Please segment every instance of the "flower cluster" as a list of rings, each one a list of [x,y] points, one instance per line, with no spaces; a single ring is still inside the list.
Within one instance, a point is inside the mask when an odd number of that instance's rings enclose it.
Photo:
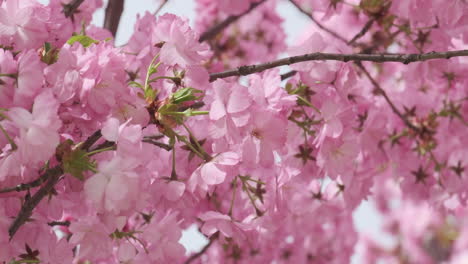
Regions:
[[[0,0],[0,245],[0,263],[177,263],[196,260],[200,263],[348,263],[358,243],[366,263],[465,263],[467,259],[466,241],[468,141],[467,133],[468,95],[467,60],[463,58],[441,59],[411,64],[323,61],[307,61],[291,65],[292,72],[286,77],[277,69],[270,69],[244,77],[210,78],[211,73],[239,66],[240,75],[247,75],[244,65],[276,59],[282,51],[291,56],[320,52],[333,53],[420,52],[467,47],[468,5],[455,0],[444,9],[445,1],[395,1],[386,0],[338,1],[312,0],[290,1],[304,12],[314,9],[310,16],[315,24],[308,27],[296,45],[286,47],[282,21],[276,10],[277,1],[228,0],[197,0],[199,15],[194,31],[185,19],[169,13],[156,17],[148,12],[138,17],[130,41],[122,47],[114,46],[110,31],[89,24],[93,12],[102,5],[102,1],[84,1],[77,9],[75,1],[51,1],[47,6],[28,0]],[[385,231],[399,239],[395,247],[389,249],[356,232],[352,216],[358,206],[368,198],[373,198],[385,220]],[[210,241],[201,253],[190,258],[180,242],[182,231],[195,224]],[[205,40],[199,39],[223,21],[237,18],[222,31]]]

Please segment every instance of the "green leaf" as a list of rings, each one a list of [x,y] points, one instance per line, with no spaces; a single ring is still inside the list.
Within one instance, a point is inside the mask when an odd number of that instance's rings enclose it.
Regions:
[[[100,42],[96,40],[91,38],[91,37],[84,35],[74,35],[76,36],[72,36],[67,42],[67,44],[73,45],[74,43],[79,42],[82,46],[86,48],[93,44],[96,44]]]
[[[83,173],[88,170],[96,171],[96,166],[95,162],[90,159],[87,152],[79,148],[67,153],[64,153],[63,158],[63,166],[65,173],[70,173],[74,177],[82,181],[85,179]]]
[[[184,102],[197,100],[203,97],[203,91],[193,88],[189,87],[185,87],[177,91],[172,95],[171,100],[174,104],[178,104]]]
[[[145,93],[145,97],[148,101],[149,98],[149,101],[153,101],[155,99],[156,95],[156,94],[155,90],[151,89],[147,89],[143,92]]]

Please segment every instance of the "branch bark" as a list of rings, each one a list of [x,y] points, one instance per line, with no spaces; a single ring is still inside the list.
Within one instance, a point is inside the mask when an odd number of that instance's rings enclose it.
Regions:
[[[251,4],[248,10],[238,15],[232,15],[226,18],[225,20],[218,24],[201,34],[200,39],[199,37],[199,42],[203,42],[207,40],[209,40],[213,38],[231,24],[233,23],[243,16],[249,13],[254,9],[263,3],[267,1],[265,0],[261,0],[261,1],[254,3]]]
[[[45,177],[48,179],[45,185],[38,190],[33,196],[25,201],[22,206],[17,216],[10,226],[8,231],[10,239],[11,240],[20,227],[27,221],[29,220],[35,207],[39,204],[42,199],[50,193],[59,180],[61,175],[64,173],[61,166],[56,166],[46,171],[41,177]]]
[[[54,167],[47,170],[36,180],[30,183],[34,187],[38,187],[44,182],[46,183],[31,197],[25,200],[18,214],[8,229],[10,241],[22,225],[28,221],[32,214],[36,206],[41,202],[43,198],[49,195],[55,186],[59,181],[64,173],[62,165],[58,165]],[[89,137],[84,142],[81,147],[84,150],[88,151],[93,144],[98,141],[101,136],[101,131],[99,130],[94,133]],[[26,186],[18,185],[21,187],[17,190],[18,186],[10,188],[9,187],[10,191],[16,191],[26,190],[31,186]]]
[[[413,130],[417,133],[419,133],[420,129],[412,124],[398,109],[393,103],[385,91],[380,85],[371,75],[367,70],[361,63],[357,62],[356,64],[362,71],[371,82],[374,86],[375,89],[377,90],[378,94],[382,95],[387,103],[391,108],[394,113],[404,122],[406,126]]]
[[[376,19],[374,17],[370,19],[369,20],[359,32],[346,44],[353,46],[357,40],[366,34],[367,32],[372,26]]]
[[[109,0],[108,4],[105,11],[105,16],[104,25],[103,27],[109,30],[115,38],[117,32],[120,20],[120,18],[124,8],[124,0]]]
[[[457,51],[437,52],[433,52],[417,54],[394,54],[390,53],[386,54],[346,54],[324,53],[313,53],[289,57],[265,63],[252,65],[241,66],[235,69],[210,74],[210,83],[220,78],[225,78],[235,76],[244,76],[264,71],[276,67],[308,61],[326,61],[326,60],[347,62],[350,61],[367,61],[383,63],[384,62],[399,62],[404,64],[408,64],[412,62],[417,62],[436,59],[448,59],[455,57],[468,56],[468,50],[455,50]]]
[[[63,12],[67,18],[71,16],[73,20],[73,14],[76,13],[79,7],[84,1],[85,0],[74,0],[68,4],[64,4],[63,7]]]
[[[159,6],[153,13],[153,15],[157,15],[161,10],[167,3],[169,0],[162,0],[162,1]]]

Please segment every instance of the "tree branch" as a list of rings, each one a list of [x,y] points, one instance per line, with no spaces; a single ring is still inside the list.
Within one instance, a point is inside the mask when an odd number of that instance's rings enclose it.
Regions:
[[[100,139],[102,135],[101,132],[101,130],[97,130],[97,131],[87,138],[85,142],[82,144],[81,148],[86,151],[89,151],[90,147]]]
[[[109,30],[115,38],[116,35],[120,20],[120,18],[124,8],[124,0],[109,0],[108,4],[105,11],[105,16],[104,25],[103,27]]]
[[[457,51],[437,52],[433,52],[417,54],[394,54],[390,53],[386,54],[346,54],[324,53],[313,53],[289,57],[265,63],[253,65],[241,66],[235,69],[210,74],[210,83],[220,78],[225,78],[235,76],[243,76],[264,71],[276,67],[308,61],[325,61],[327,60],[349,62],[347,61],[359,61],[384,62],[400,62],[404,64],[408,64],[414,62],[438,59],[448,59],[455,57],[468,56],[468,50],[455,50]]]
[[[356,41],[367,33],[367,32],[372,26],[376,19],[374,16],[373,18],[369,19],[369,20],[359,32],[348,42],[346,43],[351,46],[355,44],[355,40]]]
[[[8,231],[10,239],[11,240],[20,227],[27,221],[29,220],[35,207],[39,204],[42,199],[50,193],[59,180],[61,175],[64,173],[61,166],[57,166],[47,170],[40,178],[44,177],[48,179],[45,185],[38,190],[33,196],[25,201],[22,206],[17,216],[13,222],[10,226]]]
[[[33,196],[25,200],[18,214],[15,219],[10,226],[8,232],[11,240],[20,227],[26,222],[28,221],[32,214],[34,209],[41,201],[44,197],[51,193],[51,192],[55,186],[59,181],[64,172],[61,164],[56,166],[48,169],[36,180],[30,183],[26,184],[21,184],[15,187],[7,188],[2,191],[6,192],[7,189],[11,191],[20,191],[29,189],[31,187],[36,187],[40,186],[44,182],[46,182]],[[102,131],[98,130],[89,137],[86,140],[81,146],[82,149],[88,151],[91,146],[101,137],[101,132]]]
[[[170,0],[162,0],[162,1],[159,6],[153,13],[153,15],[157,15],[160,11],[165,5]]]
[[[46,174],[44,174],[40,176],[40,177],[33,181],[26,183],[22,183],[16,186],[12,187],[7,187],[0,190],[0,194],[4,193],[13,192],[15,191],[18,192],[24,191],[29,189],[34,188],[39,186],[46,181]]]
[[[374,86],[378,93],[379,94],[383,96],[385,100],[391,108],[394,113],[404,122],[406,126],[418,133],[420,129],[412,124],[398,109],[393,103],[390,99],[385,91],[379,84],[370,74],[367,70],[361,63],[357,62],[356,64],[362,71],[371,82]]]
[[[289,0],[289,2],[295,6],[299,11],[310,18],[312,22],[316,24],[319,28],[333,36],[343,42],[348,44],[348,42],[345,38],[341,36],[336,32],[326,27],[315,19],[312,14],[308,12],[304,9],[297,3],[293,0]]]
[[[249,13],[254,9],[263,3],[267,1],[265,0],[261,0],[261,1],[253,3],[250,5],[249,9],[242,13],[238,15],[232,15],[226,18],[225,20],[218,24],[201,34],[200,39],[199,37],[199,42],[203,42],[207,40],[209,40],[213,38],[231,24],[233,23],[243,16]]]
[[[73,14],[75,14],[80,5],[85,1],[83,0],[74,0],[68,4],[64,4],[63,7],[63,12],[67,18],[71,16],[73,20]]]
[[[298,72],[294,70],[292,70],[288,72],[280,75],[280,77],[281,81],[285,80],[293,76]]]

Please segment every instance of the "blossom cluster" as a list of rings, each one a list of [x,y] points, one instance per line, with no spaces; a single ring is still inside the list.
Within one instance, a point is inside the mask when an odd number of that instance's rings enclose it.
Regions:
[[[351,62],[309,61],[291,65],[292,77],[286,80],[276,68],[243,77],[220,78],[210,82],[210,73],[253,63],[273,60],[283,53],[293,56],[317,52],[335,53],[399,51],[403,53],[441,51],[465,48],[467,44],[468,4],[456,0],[443,10],[444,1],[364,0],[360,1],[304,0],[293,2],[323,24],[308,27],[295,46],[286,47],[275,0],[258,1],[196,0],[200,13],[193,30],[187,20],[172,14],[154,16],[148,12],[138,17],[130,40],[123,47],[114,46],[110,31],[90,24],[92,13],[102,6],[102,1],[83,1],[78,10],[71,10],[70,2],[51,1],[47,6],[31,0],[7,0],[0,3],[0,263],[182,263],[190,259],[180,241],[183,230],[195,224],[210,241],[196,263],[349,263],[357,244],[364,248],[363,258],[369,263],[466,263],[467,209],[468,120],[468,61],[463,58],[417,62],[413,64]],[[388,249],[354,230],[352,214],[363,201],[372,198],[385,219],[385,231],[400,239],[394,248]],[[239,18],[212,39],[200,42],[200,35],[232,15]],[[338,41],[336,36],[355,41]],[[370,19],[370,27],[362,31]]]

